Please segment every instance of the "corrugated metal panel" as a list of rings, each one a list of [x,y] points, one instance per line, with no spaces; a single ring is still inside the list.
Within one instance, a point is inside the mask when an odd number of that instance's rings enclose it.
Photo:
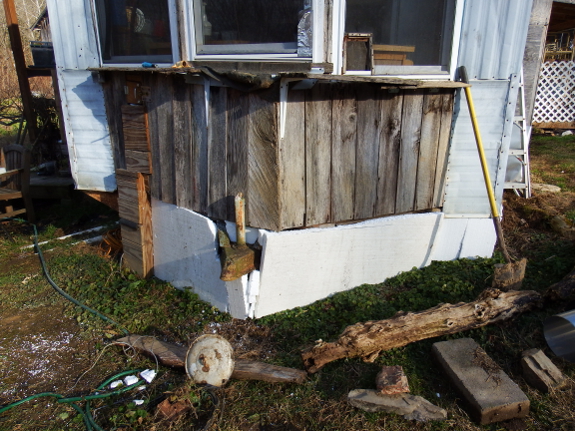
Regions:
[[[526,38],[532,6],[532,0],[466,0],[464,12],[459,51],[458,64],[466,66],[470,79],[509,79],[510,75],[520,72]]]
[[[477,149],[470,116],[464,92],[462,90],[457,97],[454,112],[454,127],[448,162],[448,167],[445,194],[444,212],[448,215],[464,215],[489,216],[490,208]],[[509,81],[472,81],[472,94],[479,126],[492,181],[496,180],[496,174],[500,161],[500,152],[504,131],[505,113],[510,85]]]
[[[115,169],[102,87],[92,80],[91,73],[85,69],[100,66],[98,48],[89,0],[46,0],[50,16],[52,37],[58,73],[61,97],[72,171],[77,188],[81,190],[104,191],[112,191],[116,190]]]
[[[103,91],[100,85],[94,82],[90,71],[66,70],[59,69],[58,73],[64,116],[72,173],[78,189],[82,190],[105,191],[114,191],[116,187],[114,162],[105,108]]]
[[[67,69],[84,70],[90,67],[100,67],[99,56],[95,30],[91,11],[90,0],[47,0],[50,19],[50,24],[56,62],[59,69]]]

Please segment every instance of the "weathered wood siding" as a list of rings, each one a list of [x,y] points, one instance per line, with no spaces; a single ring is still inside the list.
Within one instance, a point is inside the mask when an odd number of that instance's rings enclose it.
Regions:
[[[299,154],[283,162],[280,181],[286,195],[299,197],[285,202],[282,194],[281,204],[289,209],[291,215],[299,213],[300,217],[282,217],[282,222],[289,220],[291,224],[281,222],[281,228],[309,226],[366,219],[382,216],[428,210],[442,206],[448,145],[450,137],[454,91],[449,89],[431,90],[405,90],[391,92],[375,84],[319,84],[307,91],[290,91],[287,105],[287,122],[281,147],[288,147],[287,143],[299,145]],[[305,167],[305,182],[299,181],[299,176],[286,174],[302,171],[301,165]],[[299,116],[299,121],[294,121],[294,116]]]
[[[388,91],[379,85],[360,83],[318,84],[308,90],[289,90],[286,103],[280,103],[280,90],[275,86],[266,91],[247,93],[230,88],[186,83],[184,75],[142,74],[142,86],[150,92],[144,100],[148,119],[152,166],[150,178],[150,191],[153,198],[195,211],[213,218],[234,221],[233,198],[240,191],[246,196],[246,218],[249,226],[278,231],[288,229],[359,220],[395,214],[429,210],[442,205],[448,143],[450,136],[454,89]],[[114,90],[121,88],[125,78],[121,72],[110,74],[107,84],[107,108],[116,149],[119,167],[126,163],[126,138],[115,116],[127,102]]]

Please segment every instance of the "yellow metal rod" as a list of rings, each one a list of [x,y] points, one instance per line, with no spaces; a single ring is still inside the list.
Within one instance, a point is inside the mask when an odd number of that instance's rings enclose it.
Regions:
[[[482,168],[485,183],[490,203],[492,215],[494,218],[498,218],[499,214],[488,169],[487,163],[477,120],[470,87],[465,87],[465,92],[468,106],[471,118],[477,146]]]

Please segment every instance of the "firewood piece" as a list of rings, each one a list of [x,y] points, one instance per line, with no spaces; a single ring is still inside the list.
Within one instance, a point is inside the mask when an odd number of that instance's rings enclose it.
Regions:
[[[232,378],[243,380],[258,380],[270,382],[285,383],[304,383],[307,379],[307,372],[301,370],[284,367],[260,362],[244,360],[236,360]]]
[[[504,292],[487,288],[474,303],[442,304],[424,311],[413,313],[400,312],[390,319],[355,324],[347,327],[337,341],[329,343],[321,342],[301,353],[308,373],[316,372],[328,363],[341,358],[358,357],[375,359],[378,352],[404,346],[416,341],[459,332],[484,326],[509,319],[532,308],[539,303],[540,295],[534,291],[516,291]]]
[[[304,371],[255,361],[243,360],[235,360],[235,367],[231,377],[233,379],[246,380],[258,380],[270,382],[285,383],[303,383],[307,378],[307,373]],[[150,356],[155,356],[161,364],[177,368],[184,368],[188,348],[175,344],[161,341],[152,336],[131,335],[114,341],[114,344],[132,347],[137,350]]]
[[[545,294],[545,299],[553,301],[563,301],[567,300],[572,299],[575,292],[575,268],[570,273],[566,275],[563,279],[556,283],[550,286],[547,290]]]
[[[255,269],[255,252],[246,244],[232,244],[229,239],[226,233],[221,230],[218,230],[218,238],[220,246],[220,259],[222,267],[222,270],[220,278],[224,281],[232,281],[241,278],[242,276],[251,272]]]
[[[521,362],[524,378],[531,386],[545,393],[547,393],[555,389],[564,387],[567,383],[567,378],[549,358],[539,349],[530,349],[523,352]]]
[[[401,393],[406,393],[410,392],[407,376],[405,374],[402,366],[383,366],[381,370],[376,377],[376,387],[380,394],[391,395]]]

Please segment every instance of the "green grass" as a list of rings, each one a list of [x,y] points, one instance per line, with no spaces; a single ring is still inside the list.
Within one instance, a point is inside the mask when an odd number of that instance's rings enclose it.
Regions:
[[[575,397],[575,386],[550,394],[543,394],[529,387],[523,379],[519,361],[522,350],[541,347],[569,378],[575,378],[575,366],[555,357],[546,345],[542,329],[542,320],[573,306],[568,304],[545,304],[545,308],[534,310],[511,321],[440,338],[425,340],[384,352],[371,364],[356,358],[339,360],[327,365],[301,385],[232,380],[219,395],[226,407],[210,429],[223,431],[318,430],[375,431],[450,430],[457,431],[504,430],[504,423],[478,427],[466,414],[461,399],[430,357],[431,345],[436,341],[471,336],[525,391],[531,402],[531,412],[521,428],[532,431],[575,429],[575,415],[572,408]],[[289,367],[302,368],[301,352],[319,340],[334,341],[349,324],[389,318],[399,311],[420,311],[440,304],[472,301],[491,284],[494,264],[504,262],[498,253],[491,259],[464,259],[452,262],[434,262],[428,267],[405,272],[378,284],[360,286],[306,306],[285,311],[253,321],[239,322],[202,301],[191,290],[181,291],[155,278],[144,280],[89,247],[54,241],[44,246],[54,250],[45,253],[50,273],[58,285],[75,298],[107,315],[133,333],[155,336],[162,340],[188,345],[200,334],[218,332],[230,340],[238,352],[263,361]],[[54,292],[43,277],[35,255],[20,248],[31,242],[31,229],[23,224],[9,223],[0,230],[0,316],[50,307],[63,307],[66,315],[77,322],[80,335],[93,349],[76,352],[86,360],[83,369],[69,371],[76,377],[94,366],[75,390],[79,394],[87,393],[112,374],[126,369],[155,367],[154,360],[109,346],[110,341],[123,335],[120,329],[69,303]],[[183,371],[161,366],[159,376],[144,392],[94,404],[97,422],[106,430],[180,430],[201,429],[212,416],[213,401],[204,390],[190,381]],[[446,422],[412,423],[392,414],[367,413],[348,406],[346,398],[350,389],[373,388],[376,374],[383,365],[402,365],[408,377],[411,391],[446,409],[449,415]],[[528,233],[519,231],[513,235],[525,236],[521,254],[529,259],[523,288],[542,292],[569,272],[575,264],[575,242],[549,230],[548,222],[535,223],[535,216],[544,210],[525,200],[520,217],[532,224]],[[81,204],[45,205],[38,208],[40,240],[48,240],[76,230],[115,221],[118,215],[90,200],[82,200]],[[531,150],[536,181],[560,185],[564,191],[575,191],[570,178],[574,177],[575,137],[557,138],[535,137]],[[81,418],[67,406],[39,402],[28,404],[0,416],[0,430],[84,430]],[[192,409],[174,422],[162,421],[156,413],[157,405],[165,399],[186,402]],[[575,207],[562,211],[566,219],[575,222]],[[145,399],[144,405],[137,407],[130,401],[135,397]],[[0,391],[7,391],[11,382],[1,381]],[[54,381],[55,391],[69,390]]]
[[[561,187],[563,191],[575,192],[575,135],[560,137],[556,137],[540,135],[534,135],[531,140],[530,147],[532,182],[551,184]]]
[[[371,365],[358,359],[339,360],[328,365],[302,385],[287,385],[248,381],[231,381],[225,392],[226,406],[219,430],[257,429],[362,430],[390,429],[404,431],[413,429],[430,430],[500,430],[498,425],[479,427],[470,422],[458,405],[458,397],[429,359],[430,348],[435,338],[385,352]],[[377,285],[365,285],[309,305],[263,318],[254,323],[271,329],[271,339],[266,341],[271,352],[267,361],[286,366],[301,368],[301,350],[319,339],[334,340],[347,325],[366,320],[388,318],[400,310],[419,311],[443,302],[471,301],[490,284],[493,264],[502,260],[498,255],[495,259],[462,260],[453,262],[435,262],[425,269],[408,271]],[[219,312],[189,291],[180,291],[156,279],[142,280],[110,259],[68,246],[47,254],[50,271],[55,281],[72,296],[110,316],[133,333],[153,335],[169,340],[187,344],[214,325],[232,321],[230,316]],[[375,376],[382,365],[402,365],[408,375],[412,391],[449,410],[451,420],[444,423],[411,424],[394,415],[367,413],[351,408],[344,399],[351,389],[373,387]],[[147,430],[159,425],[154,416],[156,401],[178,390],[177,395],[194,399],[198,419],[192,414],[165,429],[181,430],[200,425],[208,419],[213,406],[199,388],[187,382],[182,372],[161,367],[161,379],[143,395],[147,403],[137,408],[125,400],[116,400],[119,404],[98,403],[98,422],[107,429]],[[517,362],[521,351],[527,348],[544,346],[540,325],[542,320],[556,308],[524,315],[511,324],[491,326],[440,339],[464,336],[473,337],[526,391]],[[109,337],[122,336],[119,330],[55,296],[46,285],[42,277],[33,277],[25,286],[21,285],[22,276],[30,270],[24,265],[1,277],[0,303],[18,308],[42,304],[61,303],[66,304],[67,314],[75,318],[86,333],[96,337],[96,344],[101,350]],[[536,262],[530,263],[526,285],[541,292],[553,281],[560,279],[575,263],[574,244],[561,243],[559,247],[542,249]],[[0,428],[31,417],[36,419],[22,429],[35,429],[49,410],[51,419],[44,425],[45,430],[83,429],[83,425],[73,410],[58,406],[43,409],[41,415],[33,407],[27,406],[0,419]],[[555,429],[552,424],[559,419],[551,413],[555,398],[532,392],[534,406],[526,430]],[[154,362],[141,357],[130,360],[119,351],[108,349],[102,360],[110,372],[132,366],[153,367]],[[573,377],[575,368],[563,363],[564,370]]]

